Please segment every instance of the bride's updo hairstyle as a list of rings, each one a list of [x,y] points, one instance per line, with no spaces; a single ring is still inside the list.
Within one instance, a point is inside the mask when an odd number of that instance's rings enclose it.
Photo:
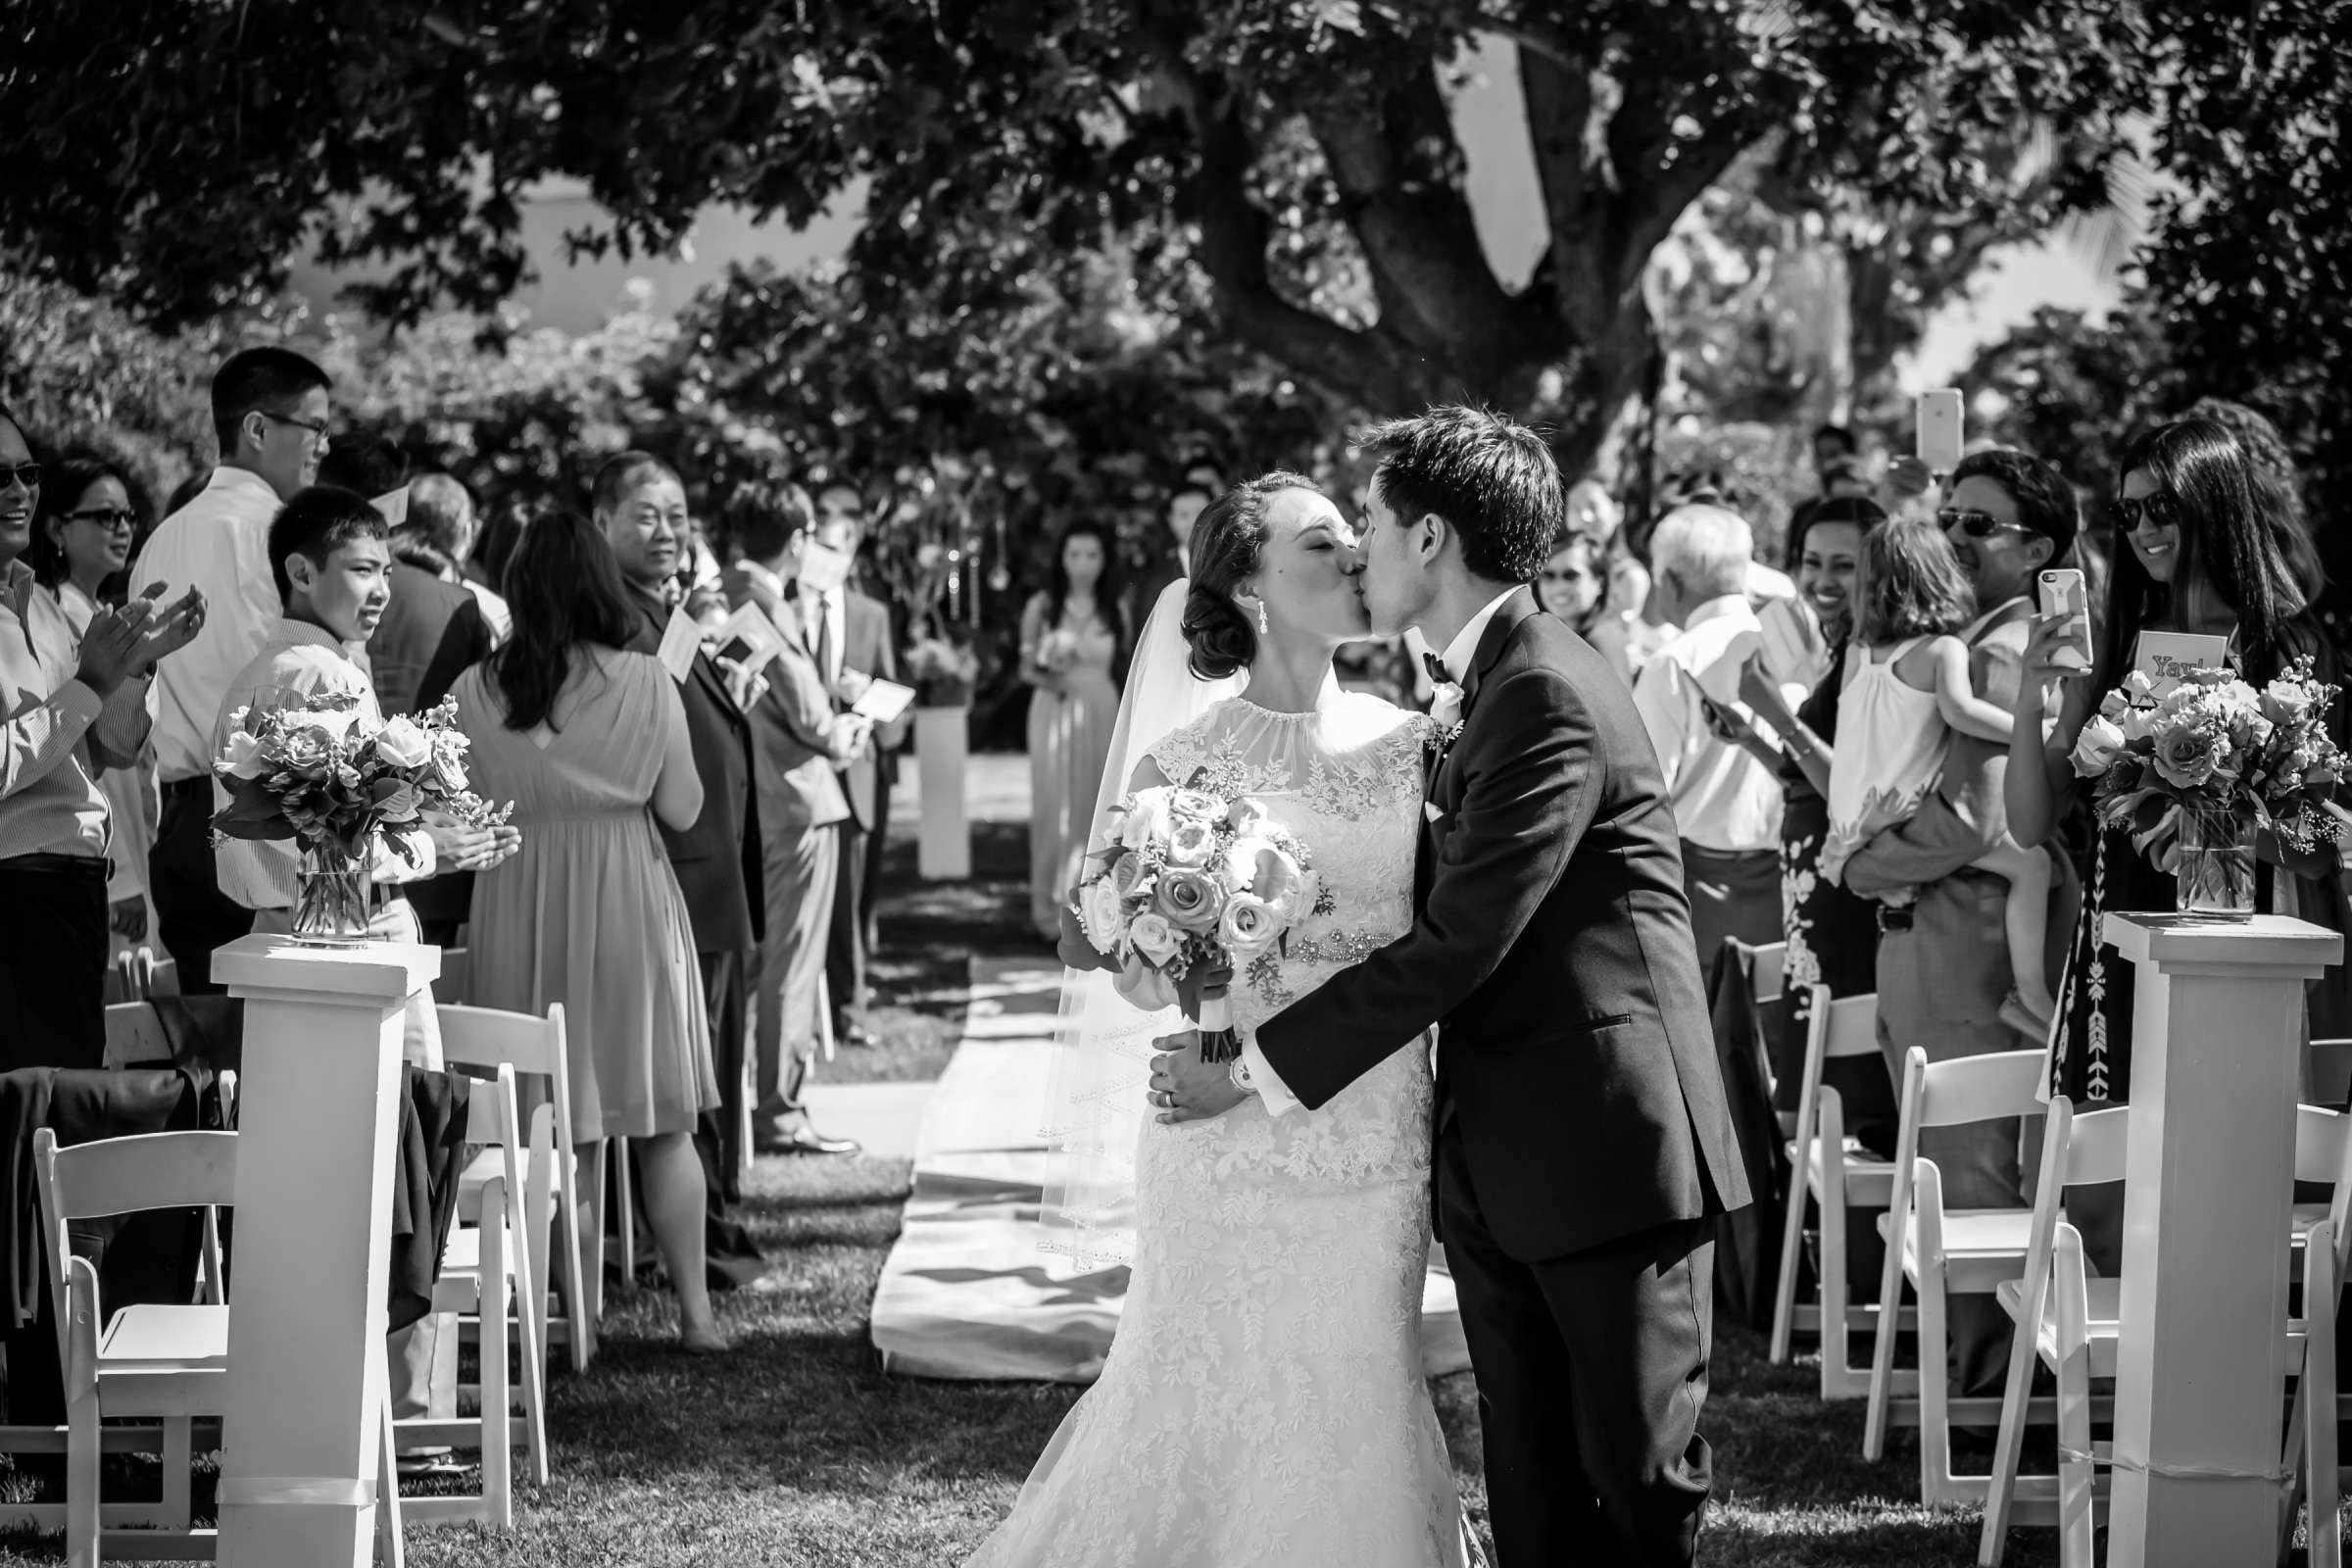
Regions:
[[[1276,470],[1238,484],[1205,509],[1196,522],[1189,545],[1190,581],[1181,629],[1190,649],[1188,663],[1194,675],[1204,681],[1221,680],[1253,663],[1258,647],[1254,622],[1233,597],[1258,572],[1268,530],[1267,515],[1273,497],[1287,490],[1318,491],[1312,481],[1295,472]]]

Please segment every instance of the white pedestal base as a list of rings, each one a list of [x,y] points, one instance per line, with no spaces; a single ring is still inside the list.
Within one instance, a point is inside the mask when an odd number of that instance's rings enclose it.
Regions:
[[[2281,1520],[2280,1457],[2291,1194],[2304,982],[2341,959],[2341,936],[2278,915],[2239,923],[2109,913],[2102,937],[2136,965],[2119,1374],[2115,1401],[2109,1561],[2116,1568],[2198,1568],[2272,1561]]]
[[[961,880],[971,875],[970,844],[965,794],[968,708],[918,708],[914,713],[920,798],[918,874],[925,880]]]
[[[217,951],[211,974],[246,1002],[236,1180],[233,1287],[220,1514],[219,1559],[241,1568],[364,1568],[371,1562],[387,1313],[388,1247],[406,997],[427,989],[439,971],[439,949],[388,943],[348,950],[306,949],[283,938],[256,935]]]

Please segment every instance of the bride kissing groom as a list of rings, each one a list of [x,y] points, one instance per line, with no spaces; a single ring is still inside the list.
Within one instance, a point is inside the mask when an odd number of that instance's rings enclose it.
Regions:
[[[1307,848],[1325,891],[1314,915],[1241,976],[1230,998],[1241,1060],[1209,1064],[1172,1010],[1156,1015],[1150,1105],[1117,1108],[1101,1146],[1133,1152],[1134,1270],[1102,1376],[1065,1421],[974,1568],[1066,1564],[1446,1568],[1474,1557],[1419,1365],[1418,1314],[1432,1217],[1455,1285],[1478,1387],[1492,1532],[1502,1567],[1690,1563],[1711,1481],[1711,1452],[1696,1429],[1707,1385],[1715,1218],[1750,1201],[1716,1062],[1666,789],[1629,692],[1597,653],[1536,604],[1530,586],[1567,515],[1562,478],[1541,437],[1492,414],[1456,407],[1374,427],[1357,444],[1378,465],[1359,530],[1302,477],[1269,474],[1224,496],[1196,525],[1193,579],[1168,590],[1130,673],[1121,730],[1149,743],[1132,761],[1116,746],[1105,793],[1167,784],[1255,805]],[[1425,717],[1336,687],[1330,656],[1342,642],[1414,627],[1433,650],[1439,710]],[[1106,965],[1080,936],[1062,945],[1073,964]],[[1246,671],[1244,695],[1220,697],[1214,683]]]

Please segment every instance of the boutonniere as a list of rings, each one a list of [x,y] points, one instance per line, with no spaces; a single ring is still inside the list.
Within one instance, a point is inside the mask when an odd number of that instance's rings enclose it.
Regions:
[[[1446,744],[1449,744],[1453,733],[1458,732],[1464,698],[1463,687],[1451,681],[1436,684],[1430,715],[1446,736]]]

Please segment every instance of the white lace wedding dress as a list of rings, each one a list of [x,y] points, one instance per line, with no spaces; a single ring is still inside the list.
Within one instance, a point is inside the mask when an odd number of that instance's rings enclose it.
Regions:
[[[1135,1255],[1131,1284],[1102,1373],[1052,1439],[1007,1518],[968,1568],[1461,1568],[1468,1556],[1456,1487],[1421,1368],[1419,1322],[1429,1243],[1431,1064],[1425,1039],[1401,1049],[1320,1109],[1270,1117],[1256,1098],[1208,1122],[1160,1126],[1139,1102]],[[1253,1024],[1409,928],[1428,719],[1332,686],[1316,714],[1277,714],[1233,697],[1150,749],[1170,780],[1251,794],[1305,844],[1337,906],[1291,935],[1287,956],[1253,964],[1232,994],[1237,1024]]]

